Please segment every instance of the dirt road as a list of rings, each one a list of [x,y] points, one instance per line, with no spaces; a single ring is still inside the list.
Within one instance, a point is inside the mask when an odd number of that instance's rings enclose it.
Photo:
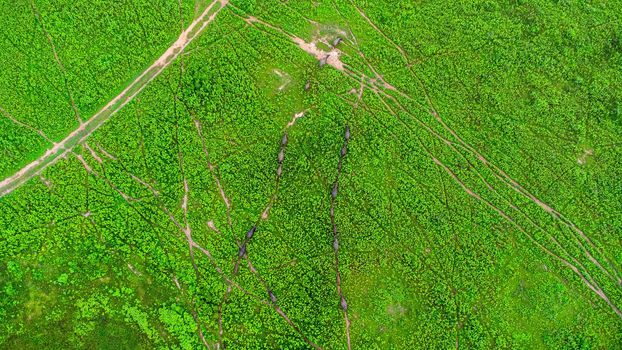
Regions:
[[[218,13],[228,4],[229,0],[214,0],[181,34],[177,40],[149,67],[133,81],[118,95],[87,121],[83,123],[75,130],[40,157],[12,175],[0,182],[0,197],[7,194],[41,172],[61,157],[68,153],[72,148],[81,143],[112,116],[128,103],[145,87],[179,56],[190,43],[199,36],[202,31],[210,24]]]

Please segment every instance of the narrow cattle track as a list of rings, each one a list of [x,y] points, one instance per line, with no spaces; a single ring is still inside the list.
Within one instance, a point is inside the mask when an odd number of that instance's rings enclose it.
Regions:
[[[232,207],[231,201],[228,197],[222,185],[219,177],[216,173],[215,167],[210,160],[209,154],[202,131],[201,123],[198,118],[193,116],[195,128],[196,128],[198,135],[201,140],[201,143],[207,166],[208,169],[217,187],[219,193],[224,204],[226,208],[227,222],[228,222],[229,230],[232,231],[231,207]]]
[[[46,29],[43,19],[40,13],[33,0],[31,0],[30,3],[32,10],[36,17],[49,44],[53,54],[54,59],[63,77],[65,88],[67,92],[70,104],[73,110],[76,120],[81,124],[83,123],[74,100],[71,88],[70,88],[66,70],[64,65],[60,59],[57,52],[56,47],[53,40],[51,36]]]
[[[349,125],[346,125],[344,135],[344,142],[340,152],[336,175],[331,192],[330,217],[333,235],[333,246],[335,265],[336,283],[336,287],[340,300],[340,307],[344,315],[346,339],[347,343],[347,348],[351,350],[350,325],[350,321],[348,315],[347,301],[343,293],[341,285],[341,276],[339,266],[339,242],[340,236],[335,219],[335,208],[339,185],[339,180],[342,170],[343,162],[347,154],[348,148],[348,144],[350,137],[350,129]]]
[[[25,123],[20,121],[11,115],[10,113],[0,106],[0,113],[10,120],[14,123],[22,127],[30,130],[36,133],[42,138],[46,141],[52,144],[54,144],[54,143],[43,131]]]
[[[288,316],[276,302],[276,298],[250,261],[246,255],[244,257],[247,261],[250,270],[257,275],[264,286],[269,297],[269,301],[253,294],[236,282],[234,280],[235,274],[228,276],[219,265],[209,250],[203,247],[192,238],[190,225],[187,220],[187,208],[189,192],[189,186],[185,178],[182,180],[184,188],[181,204],[181,208],[183,212],[183,222],[178,221],[171,211],[167,207],[162,200],[159,192],[145,181],[127,170],[120,162],[119,165],[123,172],[127,174],[130,178],[150,192],[154,199],[156,200],[158,209],[164,214],[181,234],[180,236],[188,242],[193,267],[198,275],[198,266],[194,261],[193,250],[197,249],[206,256],[214,269],[227,285],[227,293],[231,293],[232,289],[234,288],[262,304],[274,310],[295,332],[299,334],[308,345],[317,350],[322,350],[322,348],[310,340],[302,331]],[[118,194],[122,197],[124,201],[144,219],[147,220],[134,205],[138,200],[127,195],[117,186],[110,181],[105,175],[97,173],[88,165],[84,159],[76,155],[89,173],[101,179]],[[198,334],[202,339],[202,331],[198,322]],[[110,157],[116,162],[116,157],[112,156]],[[219,326],[221,326],[221,319],[219,319]],[[180,166],[182,163],[182,158],[180,158]],[[200,321],[197,316],[196,320]]]
[[[589,276],[587,277],[574,265],[562,257],[556,254],[535,239],[525,228],[520,225],[511,217],[505,212],[487,200],[483,198],[477,193],[471,189],[463,182],[457,176],[449,167],[436,158],[425,145],[421,143],[422,146],[437,165],[444,169],[460,187],[469,195],[488,206],[506,220],[529,239],[533,243],[549,255],[556,259],[569,268],[584,282],[586,286],[590,289],[606,302],[609,307],[622,319],[622,313],[618,307],[612,302],[608,296],[597,284],[593,283],[588,280]]]

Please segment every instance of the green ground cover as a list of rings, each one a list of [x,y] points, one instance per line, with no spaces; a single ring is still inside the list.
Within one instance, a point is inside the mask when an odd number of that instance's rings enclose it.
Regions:
[[[0,346],[4,348],[133,348],[334,349],[352,349],[613,349],[622,347],[622,259],[621,112],[622,30],[617,1],[274,1],[232,1],[163,73],[71,153],[0,200]],[[1,13],[0,90],[0,173],[6,177],[45,152],[51,145],[34,130],[39,130],[57,142],[78,126],[71,100],[85,121],[155,60],[206,6],[207,2],[47,2],[7,4]],[[344,39],[336,46],[345,69],[324,64],[292,42],[297,37],[328,52],[337,37]],[[335,260],[333,222],[338,230],[338,266]],[[64,68],[54,58],[42,21]],[[346,124],[352,134],[342,157]],[[347,301],[347,327],[340,292]],[[338,193],[331,193],[338,176]]]

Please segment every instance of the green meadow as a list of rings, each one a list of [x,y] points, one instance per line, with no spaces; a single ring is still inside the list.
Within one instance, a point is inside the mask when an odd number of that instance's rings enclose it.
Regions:
[[[622,349],[622,26],[619,0],[603,1],[246,0],[112,1],[19,0],[0,4],[0,232],[0,349]],[[54,147],[73,144],[36,172],[19,172]],[[93,118],[106,121],[79,139],[65,140]],[[98,112],[123,93],[130,97],[110,114]],[[166,58],[169,47],[181,41],[185,45]],[[19,174],[24,181],[9,187]]]

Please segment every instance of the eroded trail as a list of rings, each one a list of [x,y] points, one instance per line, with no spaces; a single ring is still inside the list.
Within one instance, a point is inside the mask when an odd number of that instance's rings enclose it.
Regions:
[[[213,20],[219,12],[228,4],[230,0],[214,0],[181,34],[175,42],[149,67],[133,81],[118,95],[87,121],[82,124],[61,141],[48,150],[40,157],[12,175],[0,182],[0,197],[9,193],[51,165],[62,156],[67,154],[72,148],[82,142],[111,117],[128,103],[167,67],[176,59],[193,40],[197,38],[200,34]]]

